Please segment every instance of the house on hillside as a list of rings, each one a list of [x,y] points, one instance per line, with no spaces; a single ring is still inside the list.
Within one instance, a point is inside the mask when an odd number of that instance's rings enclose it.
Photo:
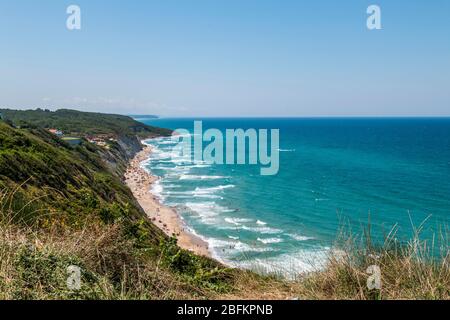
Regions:
[[[88,137],[88,141],[98,146],[105,147],[107,146],[107,137],[103,135],[97,135],[99,136],[92,137]]]

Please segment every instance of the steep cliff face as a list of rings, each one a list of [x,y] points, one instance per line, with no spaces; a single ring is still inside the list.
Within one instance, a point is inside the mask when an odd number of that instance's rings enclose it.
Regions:
[[[137,136],[119,136],[117,142],[123,154],[126,158],[126,160],[128,160],[134,157],[137,153],[141,151],[143,146],[141,142]]]
[[[141,142],[138,137],[134,136],[123,136],[119,136],[116,141],[110,141],[107,149],[100,147],[96,148],[96,151],[111,172],[116,174],[117,176],[122,177],[126,169],[129,160],[133,158],[136,154],[142,150],[143,146]]]

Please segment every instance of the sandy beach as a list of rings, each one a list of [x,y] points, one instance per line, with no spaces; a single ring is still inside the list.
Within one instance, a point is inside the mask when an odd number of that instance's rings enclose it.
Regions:
[[[178,213],[173,209],[161,204],[159,200],[150,192],[152,185],[158,178],[151,175],[141,167],[142,163],[149,158],[152,151],[150,146],[144,146],[144,149],[140,152],[131,160],[128,168],[125,174],[125,181],[128,186],[139,203],[153,223],[162,230],[169,236],[176,236],[178,240],[178,245],[182,248],[193,252],[199,255],[210,256],[207,243],[198,237],[188,231]]]

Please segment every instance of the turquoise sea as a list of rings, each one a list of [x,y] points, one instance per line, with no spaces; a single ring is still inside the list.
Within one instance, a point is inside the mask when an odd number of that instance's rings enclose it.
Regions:
[[[425,220],[422,237],[431,239],[442,226],[448,226],[450,219],[450,118],[327,118],[295,119],[289,118],[185,119],[152,119],[137,117],[141,121],[150,125],[175,129],[181,128],[193,131],[193,120],[203,120],[203,128],[232,129],[264,128],[280,130],[280,170],[276,176],[260,176],[260,166],[248,165],[214,165],[186,163],[184,159],[173,157],[173,144],[170,138],[147,140],[156,150],[145,166],[148,170],[161,178],[151,191],[166,204],[176,208],[189,228],[208,242],[214,257],[231,265],[290,274],[310,270],[321,265],[327,252],[332,249],[343,220],[358,234],[371,221],[373,238],[381,240],[395,225],[398,229],[396,237],[403,242],[411,239],[413,232],[412,224],[417,227]]]

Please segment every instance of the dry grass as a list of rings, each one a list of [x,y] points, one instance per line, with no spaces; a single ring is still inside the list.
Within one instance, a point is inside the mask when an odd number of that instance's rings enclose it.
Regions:
[[[448,255],[441,261],[432,261],[419,258],[410,252],[396,253],[379,250],[375,253],[362,253],[358,256],[353,253],[331,258],[327,268],[323,271],[312,274],[303,280],[299,295],[311,299],[355,299],[359,300],[376,299],[386,299],[390,300],[405,299],[450,299],[450,276]],[[378,266],[380,270],[381,289],[368,290],[367,281],[369,277],[368,268],[373,265]]]
[[[18,210],[13,210],[8,200],[12,194],[3,190],[0,194],[0,299],[243,299],[429,299],[450,299],[450,282],[448,238],[440,235],[441,251],[437,254],[433,250],[438,245],[419,240],[420,228],[415,239],[406,244],[398,244],[392,231],[382,246],[374,246],[368,237],[362,242],[346,235],[339,245],[342,250],[334,252],[324,270],[300,276],[297,281],[287,281],[274,276],[262,276],[249,271],[226,269],[209,264],[190,254],[183,254],[175,247],[169,244],[162,248],[147,246],[137,247],[135,239],[125,236],[124,224],[118,222],[107,226],[90,217],[85,217],[76,229],[56,225],[43,228],[17,223]],[[82,270],[82,290],[72,291],[66,287],[68,265],[78,265]],[[381,270],[381,290],[369,290],[367,286],[367,267],[377,265]],[[25,206],[33,207],[29,202]]]
[[[159,247],[151,247],[137,248],[135,239],[126,236],[123,224],[119,223],[108,225],[102,224],[92,217],[85,217],[81,224],[81,228],[63,228],[59,225],[45,227],[45,229],[15,222],[18,212],[13,209],[9,202],[15,191],[9,193],[4,190],[0,192],[0,299],[155,299],[202,299],[212,297],[218,290],[209,288],[204,284],[171,269],[164,264],[163,253]],[[66,282],[68,277],[67,268],[71,265],[79,266],[82,271],[82,289],[75,291],[68,290]]]
[[[297,281],[286,281],[276,277],[262,277],[250,272],[240,272],[236,279],[235,287],[236,291],[221,297],[233,299],[289,299],[312,300],[376,300],[380,299],[391,300],[412,300],[417,299],[440,300],[450,300],[450,258],[448,230],[442,230],[431,240],[420,240],[424,222],[417,228],[412,224],[413,235],[412,239],[406,243],[402,243],[397,240],[397,228],[393,228],[385,238],[383,243],[373,244],[370,223],[362,237],[358,238],[343,229],[334,250],[330,252],[326,265],[319,271],[298,275]],[[372,266],[376,266],[380,272],[380,289],[369,289],[368,282],[373,274]]]
[[[414,238],[406,243],[400,243],[396,238],[396,231],[395,227],[386,237],[384,243],[376,245],[372,243],[369,226],[364,236],[358,239],[344,232],[336,245],[336,250],[332,251],[324,268],[319,271],[301,275],[294,282],[279,281],[270,278],[263,281],[257,277],[252,278],[250,273],[243,278],[237,295],[232,296],[239,299],[239,295],[250,298],[259,298],[331,300],[370,300],[379,299],[392,300],[407,299],[450,300],[450,256],[448,236],[448,231],[441,231],[436,239],[430,241],[420,240],[422,225],[414,230]],[[379,267],[381,289],[369,289],[368,280],[374,272],[368,269],[372,266]]]
[[[194,298],[207,295],[207,290],[189,285],[178,276],[150,259],[138,256],[131,242],[123,238],[120,226],[114,225],[103,228],[87,223],[85,230],[67,234],[41,234],[25,229],[0,226],[0,299],[75,299],[79,298],[110,299],[157,299]],[[68,276],[66,268],[71,265],[79,266],[83,272],[83,286],[81,292],[70,292],[66,287],[66,280]]]

